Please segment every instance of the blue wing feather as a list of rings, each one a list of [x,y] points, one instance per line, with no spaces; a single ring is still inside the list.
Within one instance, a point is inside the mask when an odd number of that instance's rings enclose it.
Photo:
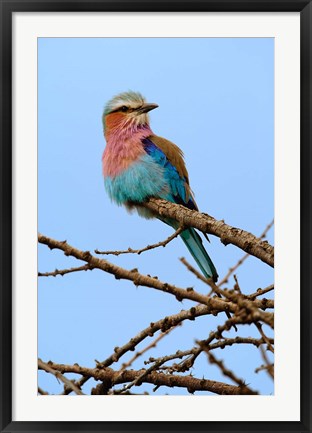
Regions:
[[[152,157],[154,161],[161,165],[165,170],[165,174],[167,182],[170,187],[171,197],[166,198],[178,204],[182,204],[190,209],[196,209],[196,206],[191,197],[187,201],[186,196],[186,191],[185,184],[187,181],[185,177],[181,177],[177,169],[168,159],[163,151],[152,141],[148,137],[142,141],[146,153]]]
[[[178,170],[168,159],[162,149],[160,149],[151,139],[147,138],[142,141],[142,143],[147,154],[164,169],[164,173],[167,183],[170,188],[170,196],[162,197],[168,200],[185,206],[191,209],[198,209],[191,196],[187,201],[187,194],[186,189],[187,179],[179,174]],[[204,247],[201,239],[197,232],[192,228],[188,228],[181,233],[181,237],[184,242],[205,276],[207,278],[212,277],[214,281],[217,281],[218,275],[215,267]],[[166,223],[172,226],[176,229],[179,225],[176,221],[160,218]]]

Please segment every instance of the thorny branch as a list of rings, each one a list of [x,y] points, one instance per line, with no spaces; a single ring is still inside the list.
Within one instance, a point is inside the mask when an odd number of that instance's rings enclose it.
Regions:
[[[154,391],[161,386],[178,387],[186,388],[190,393],[197,391],[208,391],[218,394],[257,394],[219,360],[211,352],[216,349],[222,349],[239,344],[250,345],[259,348],[265,364],[254,371],[266,370],[270,376],[274,378],[274,367],[266,355],[266,349],[274,353],[274,340],[263,332],[262,323],[274,328],[274,314],[265,310],[275,308],[273,299],[258,298],[274,289],[274,285],[258,289],[250,295],[243,294],[237,280],[233,290],[219,288],[228,276],[217,285],[210,279],[205,278],[185,261],[185,265],[203,282],[211,287],[210,295],[204,295],[191,288],[183,289],[174,285],[162,282],[156,277],[140,274],[137,269],[129,270],[119,267],[108,261],[94,256],[88,251],[82,251],[70,245],[65,241],[60,241],[38,234],[38,241],[52,249],[57,248],[66,254],[86,263],[81,266],[37,274],[41,276],[50,276],[65,275],[69,273],[97,269],[110,273],[117,279],[131,280],[136,286],[142,285],[173,295],[179,301],[185,299],[198,303],[191,308],[153,322],[146,328],[121,347],[115,347],[114,353],[101,362],[96,361],[95,368],[80,367],[77,363],[72,366],[38,360],[38,368],[52,374],[65,384],[63,394],[77,393],[81,395],[83,385],[91,378],[101,382],[92,390],[92,394],[117,394],[132,395],[131,388],[146,383],[155,385]],[[204,232],[219,236],[224,244],[232,243],[247,252],[241,261],[228,271],[232,274],[249,254],[253,255],[273,267],[274,263],[274,249],[266,242],[261,241],[270,227],[270,224],[258,239],[250,233],[232,227],[207,215],[161,200],[151,199],[145,206],[163,216],[175,219],[181,223],[179,229],[164,241],[137,250],[131,249],[120,251],[95,251],[96,253],[116,255],[130,253],[138,254],[151,249],[166,245],[190,225]],[[127,369],[133,362],[153,347],[173,329],[180,325],[186,320],[194,320],[198,317],[208,315],[216,316],[221,312],[232,313],[228,320],[211,332],[207,339],[198,341],[196,347],[156,358],[150,357],[144,364],[151,364],[148,369],[134,370]],[[180,376],[176,373],[185,373],[193,367],[198,356],[203,352],[207,353],[209,361],[216,364],[225,375],[235,382],[237,386],[211,380],[194,378],[192,375]],[[256,325],[262,338],[243,337],[237,336],[233,338],[224,336],[235,326]],[[118,370],[112,370],[111,365],[118,362],[125,354],[134,351],[137,345],[147,338],[153,337],[158,331],[162,331],[154,340],[143,349],[138,351],[128,362],[123,362]],[[70,380],[65,377],[66,373],[75,373],[81,375],[80,380]],[[38,393],[42,395],[49,394],[38,387]],[[114,387],[123,384],[123,389]]]
[[[50,363],[45,363],[40,359],[38,359],[38,368],[39,370],[43,370],[54,375],[57,379],[61,381],[68,387],[78,395],[83,395],[83,394],[79,388],[72,382],[61,374],[58,370],[53,368]]]
[[[234,290],[230,291],[222,289],[214,283],[212,279],[207,279],[204,277],[192,266],[183,258],[180,258],[181,262],[193,273],[200,279],[211,287],[212,291],[216,293],[220,297],[222,296],[235,303],[241,308],[242,307],[250,312],[254,312],[256,316],[255,317],[259,314],[261,315],[262,313],[255,310],[254,305],[249,303],[250,301],[247,296],[242,295],[241,293],[236,293]],[[274,308],[274,301],[269,302],[270,307],[269,307],[265,298],[261,302],[265,304],[267,308]],[[271,323],[265,322],[273,328],[273,315]]]
[[[214,235],[220,238],[221,242],[225,245],[232,244],[243,250],[247,253],[256,257],[270,266],[274,268],[274,247],[270,245],[267,241],[263,241],[247,231],[227,225],[224,221],[219,221],[207,214],[191,210],[181,205],[175,204],[162,199],[150,198],[143,206],[163,217],[172,218],[187,227],[193,227],[205,233]]]
[[[218,286],[220,286],[228,282],[229,278],[244,262],[250,255],[251,254],[247,253],[242,257],[241,257],[237,263],[229,269],[228,273],[218,282]],[[274,223],[274,218],[266,227],[259,237],[261,240],[265,238],[268,232],[273,225]]]
[[[258,393],[254,391],[249,388],[242,379],[238,378],[233,372],[233,371],[225,367],[224,363],[222,360],[218,360],[204,345],[202,349],[206,352],[210,363],[215,364],[219,367],[223,374],[228,377],[242,388],[245,388],[248,394],[256,394]]]
[[[82,375],[89,378],[91,377],[105,385],[106,389],[110,389],[112,386],[129,382],[133,382],[139,378],[142,382],[152,384],[157,386],[180,387],[186,388],[190,394],[196,391],[210,391],[210,392],[222,395],[240,395],[249,394],[248,390],[244,387],[230,385],[217,381],[195,378],[191,376],[187,376],[169,375],[153,371],[145,375],[145,369],[139,370],[124,370],[121,375],[119,371],[108,368],[103,369],[82,367],[76,364],[72,365],[58,364],[51,362],[46,363],[55,371],[57,371],[61,374],[70,373],[74,373]],[[93,391],[94,394],[98,393],[99,388]],[[39,363],[39,369],[42,369],[42,365]]]
[[[133,351],[136,346],[148,337],[152,337],[157,331],[167,332],[171,329],[177,326],[185,320],[193,320],[197,317],[211,313],[209,307],[200,305],[187,311],[183,310],[178,314],[166,317],[154,323],[129,340],[126,344],[120,347],[115,347],[113,354],[101,362],[97,362],[97,369],[105,369],[114,363],[118,362],[121,357],[128,352]],[[193,364],[195,360],[202,351],[202,347],[206,347],[209,350],[231,346],[234,344],[251,344],[258,347],[267,341],[260,339],[238,337],[220,340],[223,330],[229,330],[233,324],[227,322],[222,331],[220,326],[216,332],[211,334],[208,340],[200,341],[201,347],[196,347],[191,350],[183,352],[179,351],[170,357],[154,360],[156,363],[154,367],[157,367],[170,360],[192,355],[192,363],[190,364],[188,360],[178,368],[174,369],[177,371],[187,371]],[[81,386],[88,380],[85,376],[77,385]],[[245,317],[240,322],[237,318],[234,324],[244,323]],[[216,337],[219,341],[213,344],[210,344]],[[125,369],[125,365],[122,365],[120,372]],[[273,339],[269,339],[270,343],[274,343]],[[69,389],[65,392],[68,393]]]
[[[188,311],[182,310],[177,314],[170,316],[168,316],[156,322],[151,322],[149,326],[132,338],[125,344],[123,346],[114,348],[114,353],[101,362],[97,362],[97,368],[105,368],[119,361],[120,358],[127,353],[135,350],[135,347],[148,337],[153,337],[158,331],[162,331],[163,335],[171,329],[176,327],[185,320],[193,320],[197,317],[211,313],[216,314],[207,307],[201,306],[193,307]],[[87,379],[85,378],[80,380],[79,386],[83,386]],[[68,388],[65,393],[66,394],[71,391]],[[125,368],[122,365],[120,372]]]
[[[48,245],[52,249],[56,248],[63,251],[65,255],[72,256],[89,264],[92,269],[99,269],[114,275],[116,278],[130,280],[137,286],[141,285],[165,292],[175,296],[178,301],[182,301],[183,299],[187,299],[209,306],[210,310],[215,312],[222,311],[228,311],[234,313],[237,309],[235,303],[222,299],[212,298],[196,292],[193,288],[183,289],[167,283],[162,282],[158,279],[145,275],[140,274],[137,269],[127,270],[111,263],[106,260],[95,257],[88,251],[82,251],[72,246],[65,241],[58,241],[40,234],[38,236],[38,242]],[[255,307],[259,309],[259,319],[271,326],[273,325],[273,314],[260,311],[260,309],[272,308],[273,304],[272,301],[263,302],[263,300],[254,300]]]

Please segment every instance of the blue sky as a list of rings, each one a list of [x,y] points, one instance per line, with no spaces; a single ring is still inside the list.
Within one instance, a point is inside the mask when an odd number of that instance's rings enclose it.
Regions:
[[[183,150],[193,191],[200,209],[230,224],[259,235],[274,215],[274,39],[267,38],[38,38],[38,181],[39,231],[48,236],[67,241],[78,248],[92,251],[96,248],[106,250],[137,248],[165,239],[171,232],[170,228],[156,220],[145,220],[111,203],[104,189],[101,166],[101,157],[105,145],[101,121],[104,105],[114,95],[129,89],[139,91],[151,102],[157,103],[159,108],[151,112],[151,127],[155,133],[174,142]],[[129,282],[116,280],[110,275],[96,270],[53,278],[40,278],[38,288],[38,354],[43,360],[92,366],[95,359],[102,360],[112,353],[114,347],[125,343],[151,322],[190,307],[190,302],[179,303],[174,298],[149,288],[136,287]],[[136,267],[143,273],[153,275],[182,287],[192,286],[203,294],[208,289],[187,271],[178,259],[183,256],[194,264],[182,241],[176,239],[166,247],[137,255],[105,257],[112,262],[129,269]],[[263,362],[256,348],[233,347],[226,351],[214,353],[254,388],[266,394],[273,393],[273,384],[263,371],[255,375],[253,370]],[[160,356],[193,347],[195,339],[205,338],[224,319],[206,316],[176,329],[153,350],[149,356]],[[273,270],[253,257],[236,272],[244,293],[250,293],[273,282]],[[204,243],[221,277],[245,253],[231,245],[224,247],[218,238],[210,236],[211,244]],[[77,261],[39,244],[39,272],[80,265]],[[228,381],[202,356],[193,374],[198,377]],[[40,372],[39,383],[42,388],[55,393],[61,389],[54,378]],[[257,335],[251,327],[246,326],[237,334],[245,336]],[[157,393],[162,395],[173,390],[160,388]],[[267,240],[274,244],[272,229]],[[142,359],[132,367],[142,367]],[[151,341],[145,341],[138,349],[145,347]]]

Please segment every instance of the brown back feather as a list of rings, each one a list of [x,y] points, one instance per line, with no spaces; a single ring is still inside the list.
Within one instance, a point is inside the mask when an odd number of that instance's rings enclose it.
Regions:
[[[152,134],[149,138],[151,141],[163,151],[170,163],[176,167],[180,176],[186,179],[186,181],[189,185],[188,173],[184,162],[182,150],[176,145],[170,141],[164,138]]]
[[[181,149],[177,145],[170,141],[164,138],[152,134],[149,138],[153,143],[163,151],[170,163],[176,167],[178,172],[181,177],[185,179],[186,200],[188,201],[190,197],[191,197],[197,209],[197,207],[192,192],[189,185],[189,179],[188,174],[183,157],[183,153]]]

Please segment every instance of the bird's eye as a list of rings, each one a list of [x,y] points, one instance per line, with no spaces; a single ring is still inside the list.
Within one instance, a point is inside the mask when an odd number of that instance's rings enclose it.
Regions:
[[[128,107],[126,106],[122,106],[121,109],[122,112],[124,112],[128,111]]]

